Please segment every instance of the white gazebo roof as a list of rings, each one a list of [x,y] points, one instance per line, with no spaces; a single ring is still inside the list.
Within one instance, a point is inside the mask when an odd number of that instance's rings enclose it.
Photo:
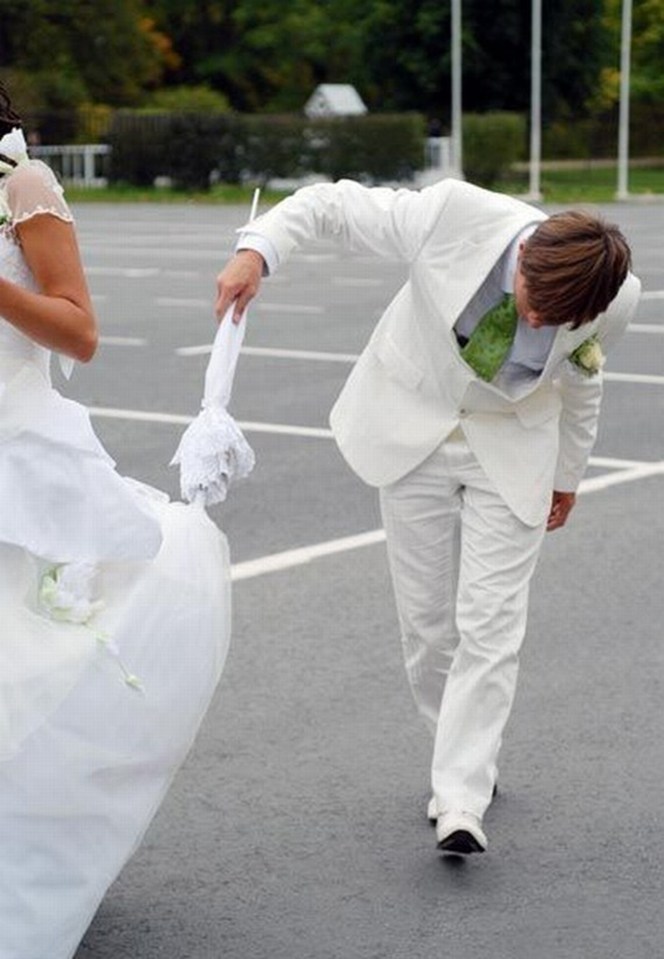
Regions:
[[[361,115],[367,112],[367,108],[354,87],[349,84],[321,84],[315,90],[305,105],[304,111],[308,117],[344,116]]]

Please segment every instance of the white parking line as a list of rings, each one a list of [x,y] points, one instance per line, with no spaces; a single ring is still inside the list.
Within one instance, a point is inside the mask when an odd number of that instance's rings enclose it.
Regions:
[[[92,416],[109,419],[115,419],[139,422],[147,422],[176,425],[187,425],[192,422],[195,416],[188,415],[124,409],[118,408],[90,407],[89,411]],[[321,439],[332,439],[332,431],[327,429],[284,424],[277,424],[249,421],[238,421],[238,425],[243,431]]]
[[[359,358],[357,354],[340,354],[324,352],[254,347],[242,347],[241,351],[244,355],[267,357],[330,362],[353,363]]]
[[[248,355],[286,359],[306,360],[336,362],[351,364],[359,360],[359,354],[290,350],[283,350],[275,348],[243,347],[241,353]],[[646,374],[611,372],[606,371],[603,375],[604,380],[608,382],[625,383],[632,383],[644,385],[664,385],[664,375]],[[178,348],[174,351],[181,356],[191,356],[209,354],[212,348],[211,344]]]
[[[633,383],[647,385],[664,385],[664,376],[652,374],[638,374],[611,372],[605,372],[603,375],[604,380],[611,382],[618,382]]]
[[[636,333],[659,334],[664,334],[664,324],[648,324],[632,323],[627,327],[627,332]]]
[[[238,421],[238,424],[243,431],[296,436],[320,439],[332,439],[333,435],[331,429],[285,425],[287,424],[271,424],[259,422]]]
[[[319,558],[379,543],[385,539],[384,531],[381,529],[285,551],[237,564],[232,567],[232,578],[236,580],[247,579],[305,564]],[[613,470],[603,475],[582,480],[579,490],[579,494],[590,494],[618,485],[664,474],[664,461],[654,462],[645,462],[602,457],[591,457],[589,466]],[[90,414],[95,417],[179,425],[187,425],[193,420],[193,416],[111,408],[90,407]],[[240,428],[248,432],[258,432],[324,439],[333,439],[331,430],[325,429],[253,422],[239,422]]]
[[[651,465],[642,461],[629,460],[605,457],[594,456],[590,458],[590,465],[597,468],[623,470],[633,468],[638,468]]]
[[[358,358],[358,354],[336,354],[324,352],[254,347],[241,347],[241,354],[249,356],[329,362],[354,363]],[[192,356],[208,354],[212,352],[212,343],[198,346],[182,347],[175,350],[176,354],[182,356]]]
[[[652,291],[642,291],[640,297],[641,300],[660,300],[664,299],[664,290],[654,290]]]
[[[384,286],[384,281],[378,278],[365,278],[345,276],[335,276],[330,279],[332,284],[345,287],[358,288],[378,288]]]
[[[331,261],[340,260],[340,254],[333,252],[307,253],[300,253],[292,254],[291,260],[296,261],[310,263],[326,263]],[[375,259],[370,262],[376,263]]]
[[[175,353],[180,356],[193,356],[210,354],[212,350],[212,344],[206,344],[202,345],[176,348]]]
[[[209,298],[170,297],[162,296],[164,297],[156,297],[154,302],[159,306],[181,308],[205,309],[212,313],[213,309],[213,301]]]
[[[385,540],[385,532],[380,529],[361,534],[328,541],[310,546],[286,551],[270,555],[254,560],[247,561],[233,565],[231,569],[231,579],[236,581],[283,570],[308,563],[316,559],[334,554],[381,543]]]
[[[158,275],[161,272],[159,268],[140,268],[118,267],[97,266],[85,265],[85,272],[87,276],[95,276],[118,277],[134,279],[141,279]]]
[[[232,252],[230,248],[221,246],[207,249],[201,248],[193,248],[187,249],[181,244],[177,247],[156,247],[140,246],[134,251],[138,255],[154,258],[168,258],[175,257],[179,259],[210,261],[214,263],[219,263],[220,268]],[[128,251],[127,245],[123,242],[117,245],[112,251],[125,255]],[[99,251],[89,242],[85,247],[86,252],[95,255]],[[97,245],[105,252],[110,248],[105,244]]]
[[[618,470],[614,472],[583,480],[579,489],[579,493],[583,494],[597,492],[613,486],[658,475],[664,475],[664,461],[652,463],[643,463],[627,469]]]
[[[304,304],[293,304],[269,303],[261,301],[252,307],[262,312],[295,314],[310,315],[321,315],[325,312],[325,308],[321,306]]]
[[[169,424],[186,425],[193,421],[194,417],[185,415],[154,412],[152,411],[139,411],[115,408],[93,407],[89,407],[89,412],[91,416],[102,418]]]
[[[288,569],[303,565],[324,557],[381,543],[385,540],[384,530],[379,529],[363,533],[277,553],[235,564],[231,568],[231,577],[234,582]],[[664,461],[656,463],[641,463],[631,468],[624,469],[600,477],[584,480],[579,489],[580,494],[588,494],[600,491],[612,486],[641,479],[655,475],[664,475]],[[616,463],[621,461],[611,460]]]
[[[138,337],[108,336],[100,336],[99,341],[101,345],[123,346],[132,347],[139,347],[147,345],[147,339]]]

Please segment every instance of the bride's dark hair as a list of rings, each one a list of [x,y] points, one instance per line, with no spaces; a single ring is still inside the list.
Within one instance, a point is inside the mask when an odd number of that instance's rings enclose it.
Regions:
[[[20,116],[12,109],[10,96],[4,84],[0,81],[0,136],[3,136],[16,127],[21,127],[22,123]]]

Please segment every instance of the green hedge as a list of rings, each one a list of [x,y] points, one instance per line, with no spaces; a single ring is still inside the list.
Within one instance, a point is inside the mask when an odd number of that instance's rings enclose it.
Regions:
[[[526,150],[526,118],[521,114],[505,112],[490,112],[483,114],[465,114],[462,121],[463,141],[463,166],[464,174],[469,181],[485,186],[490,186],[508,172],[512,164],[524,158]]]
[[[312,136],[318,138],[318,148],[315,154],[313,169],[335,180],[347,176],[367,181],[406,180],[412,178],[415,172],[422,168],[424,160],[424,146],[426,135],[424,120],[419,114],[406,114],[320,120],[310,125]]]
[[[248,180],[264,183],[275,178],[296,178],[309,173],[323,174],[333,179],[349,176],[369,181],[402,180],[410,177],[424,164],[425,123],[419,114],[375,115],[356,118],[308,120],[298,116],[271,116],[189,113],[183,114],[120,110],[114,116],[109,135],[112,150],[109,175],[111,182],[123,182],[138,186],[150,185],[158,176],[170,177],[176,186],[205,189],[215,180],[232,183]]]
[[[543,123],[542,136],[542,154],[545,159],[590,159],[615,158],[618,150],[618,108],[611,111],[581,120],[561,120],[551,123]],[[631,157],[664,157],[664,104],[633,103],[630,108],[629,148]]]

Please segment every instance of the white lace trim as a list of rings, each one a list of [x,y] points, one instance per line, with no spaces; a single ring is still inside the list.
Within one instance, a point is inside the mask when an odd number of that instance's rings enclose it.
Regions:
[[[248,476],[255,464],[255,455],[232,416],[223,407],[204,407],[194,421],[186,428],[170,465],[180,464],[180,484],[182,498],[189,502],[199,502],[206,506],[223,502],[226,498],[229,485]]]
[[[33,209],[25,212],[13,218],[11,226],[12,227],[27,221],[37,215],[52,215],[65,222],[69,223],[73,223],[74,219],[72,215],[54,207],[47,207],[40,204]]]

